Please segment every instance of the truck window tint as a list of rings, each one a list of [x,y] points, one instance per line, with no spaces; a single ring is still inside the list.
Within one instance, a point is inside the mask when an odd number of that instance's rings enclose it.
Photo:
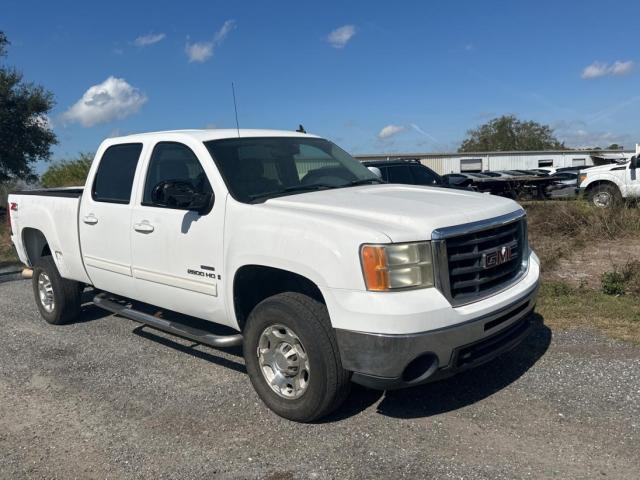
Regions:
[[[311,137],[249,137],[207,141],[205,145],[211,154],[232,196],[241,202],[252,203],[274,197],[294,194],[326,188],[340,188],[352,186],[354,181],[372,182],[379,183],[377,176],[341,149],[327,140]]]
[[[300,152],[294,156],[299,179],[302,180],[309,172],[316,171],[323,169],[340,168],[341,166],[340,162],[319,148],[311,145],[304,144],[300,146]]]
[[[388,183],[410,184],[414,184],[414,181],[408,166],[404,165],[402,166],[393,166],[388,168]]]
[[[436,185],[440,183],[437,175],[426,167],[418,165],[412,165],[410,168],[414,178],[415,183],[419,185]]]
[[[190,183],[197,194],[211,193],[212,189],[204,171],[195,153],[188,146],[175,142],[160,142],[154,148],[147,172],[142,205],[152,205],[152,192],[155,186],[164,181],[177,181]]]
[[[93,199],[98,202],[117,203],[127,204],[130,200],[132,187],[136,168],[142,148],[142,144],[136,143],[134,144],[126,144],[114,145],[108,148],[103,155],[98,168],[93,185],[92,192]]]

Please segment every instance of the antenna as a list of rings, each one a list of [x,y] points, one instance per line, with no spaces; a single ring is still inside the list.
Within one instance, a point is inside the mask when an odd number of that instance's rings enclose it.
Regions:
[[[231,84],[232,88],[233,100],[234,104],[235,116],[237,131],[238,137],[240,137],[239,125],[238,118],[237,108],[235,92],[234,83],[232,82]]]

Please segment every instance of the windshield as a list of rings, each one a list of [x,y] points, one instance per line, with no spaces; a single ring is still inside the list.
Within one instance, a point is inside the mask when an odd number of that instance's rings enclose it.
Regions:
[[[274,197],[325,189],[350,187],[363,184],[384,183],[377,176],[334,144],[324,139],[300,137],[245,137],[204,142],[215,162],[231,194],[236,200],[246,203],[261,202]]]

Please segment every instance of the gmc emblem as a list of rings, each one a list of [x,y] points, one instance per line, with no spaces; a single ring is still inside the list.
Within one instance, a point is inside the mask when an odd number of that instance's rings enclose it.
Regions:
[[[494,268],[510,261],[517,257],[517,252],[515,249],[517,246],[517,242],[512,242],[512,243],[505,245],[494,250],[483,254],[481,258],[481,264],[482,268],[487,269]]]

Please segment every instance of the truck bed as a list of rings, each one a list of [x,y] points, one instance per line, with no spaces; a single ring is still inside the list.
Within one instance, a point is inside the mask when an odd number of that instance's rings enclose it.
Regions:
[[[27,265],[32,266],[34,259],[41,255],[43,246],[42,237],[46,240],[54,260],[60,272],[63,277],[87,283],[89,279],[83,265],[79,240],[78,221],[80,202],[84,189],[80,187],[32,190],[19,191],[9,195],[8,202],[17,204],[16,210],[11,212],[12,233],[12,240],[16,248],[20,260]]]

